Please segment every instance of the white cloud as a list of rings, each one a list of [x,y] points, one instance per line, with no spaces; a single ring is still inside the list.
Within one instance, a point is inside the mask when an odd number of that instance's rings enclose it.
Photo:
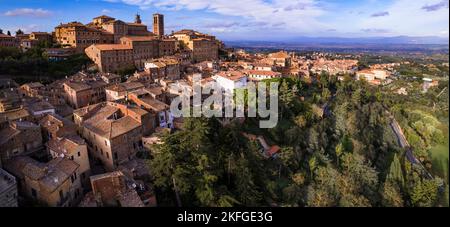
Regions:
[[[108,2],[123,3],[137,6],[143,9],[155,8],[159,10],[177,11],[181,10],[209,12],[220,15],[218,24],[223,26],[209,26],[205,18],[197,18],[189,26],[203,29],[208,32],[230,33],[263,37],[268,36],[275,37],[279,36],[318,35],[341,35],[362,36],[381,35],[386,36],[403,35],[418,36],[435,35],[446,36],[441,31],[447,30],[449,22],[448,9],[448,0],[393,0],[388,3],[382,3],[377,0],[368,0],[363,3],[350,6],[343,6],[337,2],[327,2],[320,0],[244,0],[237,1],[224,0],[103,0]]]
[[[40,29],[41,27],[39,25],[35,24],[28,24],[28,25],[20,27],[16,26],[8,27],[6,27],[3,29],[5,34],[8,30],[9,31],[14,35],[15,35],[15,32],[20,29],[21,30],[25,33],[29,33],[38,31],[42,31]]]
[[[107,14],[112,12],[113,11],[106,9],[104,9],[100,12],[103,14]]]
[[[34,9],[32,8],[19,8],[17,9],[11,10],[4,13],[5,16],[15,17],[18,16],[40,17],[47,17],[52,15],[52,12],[48,10],[45,10],[41,8]]]
[[[440,31],[445,30],[449,25],[449,14],[448,10],[425,11],[421,8],[425,5],[433,5],[438,4],[442,0],[423,0],[419,1],[403,0],[397,0],[385,9],[390,14],[383,17],[370,17],[364,18],[358,23],[354,25],[357,26],[361,29],[377,29],[390,30],[392,35],[407,35],[416,36],[441,35]]]
[[[318,6],[318,0],[274,0],[270,2],[263,0],[242,0],[238,2],[226,0],[104,0],[110,2],[120,2],[131,5],[135,5],[145,9],[152,7],[156,7],[165,10],[203,10],[209,12],[216,13],[224,16],[245,18],[248,22],[266,22],[273,25],[278,25],[283,23],[286,31],[307,32],[312,32],[321,29],[325,29],[326,25],[320,22],[317,18],[324,14],[324,10]]]

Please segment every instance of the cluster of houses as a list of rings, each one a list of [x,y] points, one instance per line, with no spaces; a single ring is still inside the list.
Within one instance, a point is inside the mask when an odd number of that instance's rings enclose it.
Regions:
[[[18,198],[25,198],[50,206],[156,206],[157,202],[151,182],[147,181],[149,174],[145,161],[137,157],[140,152],[147,152],[152,145],[161,143],[160,134],[182,129],[183,117],[175,117],[170,109],[171,102],[180,95],[182,90],[190,90],[192,95],[193,76],[202,75],[202,85],[210,81],[215,81],[225,91],[246,88],[248,83],[287,77],[310,79],[323,71],[338,77],[347,73],[355,75],[355,79],[363,79],[374,85],[387,83],[391,74],[390,68],[380,67],[357,71],[357,60],[327,60],[325,55],[310,59],[283,51],[267,54],[250,54],[240,50],[228,52],[236,57],[238,61],[209,60],[196,62],[191,56],[182,54],[152,58],[141,62],[143,69],[127,76],[120,76],[114,73],[81,71],[75,74],[46,85],[36,82],[19,85],[11,79],[0,79],[0,173],[4,175],[0,190],[0,206],[17,205]],[[269,145],[263,137],[257,135],[243,134],[246,138],[259,144],[261,153],[265,158],[276,158],[281,148],[276,145]],[[190,30],[178,34],[180,40],[187,33],[192,35]]]

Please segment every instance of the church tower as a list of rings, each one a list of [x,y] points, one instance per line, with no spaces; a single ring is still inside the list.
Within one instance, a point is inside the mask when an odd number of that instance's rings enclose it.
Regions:
[[[164,36],[164,15],[160,14],[154,14],[153,17],[153,33],[158,36],[160,37]]]

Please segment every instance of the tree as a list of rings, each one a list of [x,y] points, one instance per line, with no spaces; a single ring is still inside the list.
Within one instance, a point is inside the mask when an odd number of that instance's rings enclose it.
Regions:
[[[287,81],[283,81],[281,84],[279,94],[279,98],[282,104],[281,107],[281,114],[280,112],[281,118],[283,118],[284,112],[285,112],[293,107],[295,95],[295,89],[291,90]]]
[[[3,34],[3,31],[0,27],[0,34]]]
[[[404,201],[398,185],[391,183],[393,182],[387,181],[384,185],[381,192],[382,198],[381,202],[383,207],[403,207],[404,205]]]
[[[306,127],[307,123],[307,120],[305,116],[304,115],[300,115],[296,117],[295,120],[296,125],[300,128],[302,128]]]
[[[21,35],[25,33],[20,29],[19,28],[16,32],[16,36],[19,35]]]
[[[297,155],[293,148],[294,147],[285,147],[281,149],[280,158],[281,161],[283,165],[284,166],[288,169],[291,170],[295,170],[298,168],[299,162]]]
[[[437,180],[424,180],[417,182],[413,189],[411,195],[411,201],[413,205],[413,206],[424,207],[429,207],[434,206],[435,203],[437,199],[438,189],[438,185],[436,181]]]
[[[325,87],[322,92],[322,97],[325,103],[331,96],[331,93],[329,89],[326,87]]]
[[[7,31],[7,35],[10,36],[11,36],[11,32],[9,31]]]
[[[242,155],[239,158],[237,167],[236,176],[236,191],[238,195],[238,199],[243,205],[250,206],[255,206],[259,204],[259,202],[262,198],[262,193],[258,189],[255,183],[253,175],[249,167],[249,163],[247,159]]]
[[[396,184],[400,187],[400,188],[404,186],[404,179],[402,171],[400,162],[398,158],[397,154],[395,154],[390,166],[388,174],[386,178],[386,181]]]

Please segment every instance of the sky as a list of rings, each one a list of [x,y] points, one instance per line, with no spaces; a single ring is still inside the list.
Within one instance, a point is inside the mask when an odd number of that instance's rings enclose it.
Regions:
[[[347,37],[351,38],[368,37],[415,36],[432,36],[449,37],[449,0],[12,0],[0,0],[0,29],[14,33],[19,28],[27,32],[36,31],[53,31],[58,24],[76,21],[87,23],[97,16],[105,14],[127,22],[134,21],[135,14],[139,13],[144,23],[148,24],[151,30],[152,14],[157,12],[165,15],[165,29],[167,33],[185,28],[215,35],[224,40],[281,40],[304,36],[313,37]]]

